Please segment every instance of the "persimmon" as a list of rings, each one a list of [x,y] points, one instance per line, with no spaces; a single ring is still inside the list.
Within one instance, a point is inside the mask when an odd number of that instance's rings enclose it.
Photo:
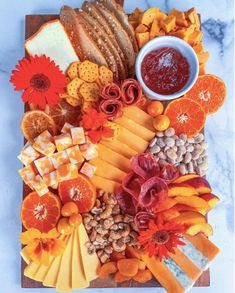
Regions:
[[[132,277],[136,275],[138,271],[139,263],[139,259],[135,258],[130,258],[128,259],[120,259],[117,263],[117,265],[119,272],[123,275],[128,277]]]
[[[97,273],[98,273],[99,278],[104,279],[108,277],[109,275],[117,272],[117,267],[116,262],[109,262],[104,264],[99,268]]]

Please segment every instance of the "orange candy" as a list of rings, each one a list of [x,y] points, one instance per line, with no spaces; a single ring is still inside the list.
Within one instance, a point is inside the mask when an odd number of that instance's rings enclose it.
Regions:
[[[147,113],[153,117],[155,117],[162,114],[164,110],[164,108],[163,104],[159,101],[151,101],[153,102],[149,102],[147,106]]]
[[[169,117],[168,117],[165,115],[160,115],[156,116],[153,120],[153,124],[154,128],[158,131],[162,131],[166,130],[169,126],[170,125],[170,121]]]

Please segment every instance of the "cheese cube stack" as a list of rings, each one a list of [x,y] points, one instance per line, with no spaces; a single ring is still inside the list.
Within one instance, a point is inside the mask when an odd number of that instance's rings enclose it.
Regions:
[[[56,146],[58,152],[65,150],[73,145],[72,138],[70,134],[69,133],[65,133],[54,137]]]
[[[30,144],[24,148],[23,149],[18,157],[19,160],[26,166],[30,165],[31,163],[39,157],[40,157],[40,155]]]
[[[49,131],[46,130],[38,136],[35,140],[34,145],[33,143],[33,148],[39,152],[40,153],[46,156],[50,156],[54,153],[56,148],[55,147],[54,143],[52,142],[53,140],[53,138],[49,132]]]

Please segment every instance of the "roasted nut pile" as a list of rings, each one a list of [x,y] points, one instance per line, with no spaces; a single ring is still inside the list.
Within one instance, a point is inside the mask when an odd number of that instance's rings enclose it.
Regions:
[[[179,167],[179,170],[182,175],[189,173],[196,173],[202,176],[206,174],[208,170],[208,159],[206,154],[207,144],[202,133],[200,133],[193,137],[189,138],[185,134],[181,134],[177,136],[173,128],[169,128],[163,132],[157,132],[156,135],[150,143],[147,151],[153,154],[159,162],[163,164],[167,162]]]
[[[137,234],[135,226],[133,220],[133,216],[125,214],[121,214],[120,208],[115,197],[115,195],[107,193],[103,191],[98,191],[97,197],[95,205],[89,213],[83,214],[83,220],[85,227],[91,241],[87,243],[88,252],[91,254],[96,252],[102,263],[108,262],[113,251],[120,252],[124,251],[126,249],[126,245],[135,245],[137,241]]]

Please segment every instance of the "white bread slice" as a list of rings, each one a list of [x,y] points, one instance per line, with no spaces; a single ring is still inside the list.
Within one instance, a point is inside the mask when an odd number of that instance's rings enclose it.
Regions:
[[[70,64],[75,61],[78,61],[79,59],[69,39],[63,26],[59,20],[53,20],[42,25],[41,27],[35,34],[25,41],[25,48],[28,54],[32,56],[36,55],[40,56],[44,54],[52,59],[59,66],[61,70],[65,72]]]

